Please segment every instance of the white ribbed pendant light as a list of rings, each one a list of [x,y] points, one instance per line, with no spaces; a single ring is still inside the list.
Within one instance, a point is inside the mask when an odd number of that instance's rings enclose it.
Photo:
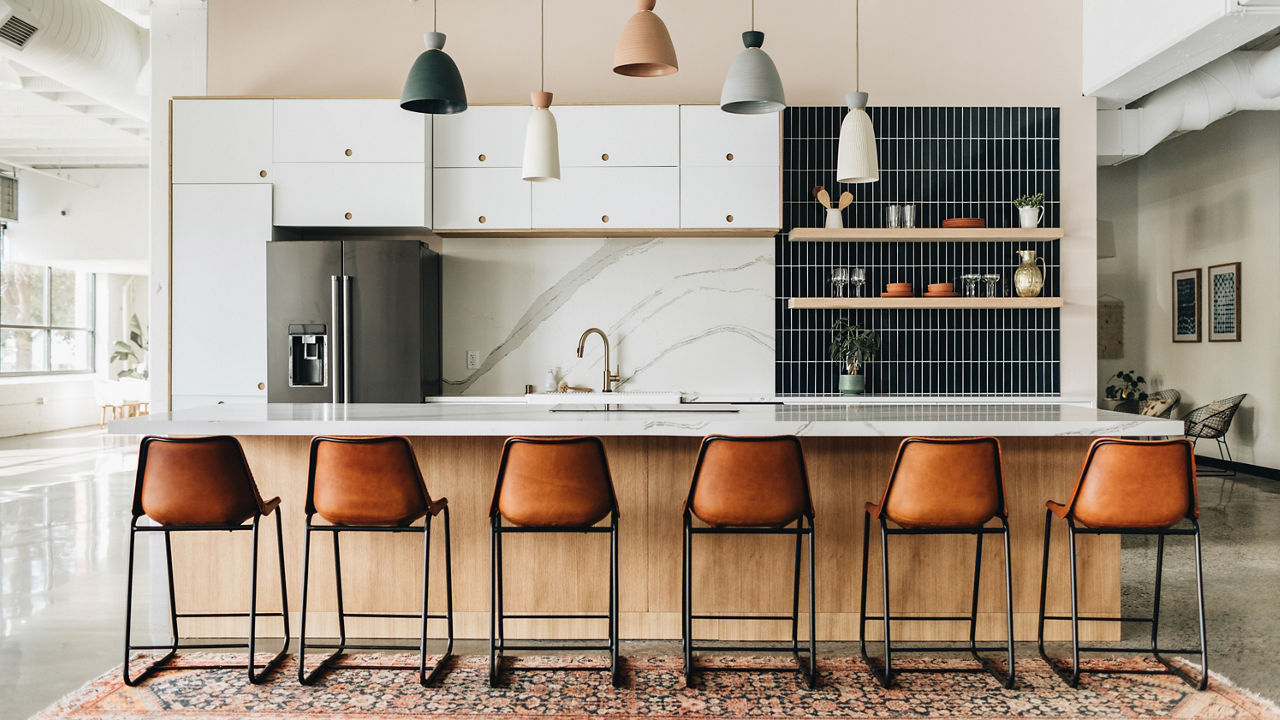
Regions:
[[[540,56],[540,79],[541,91],[531,93],[531,103],[534,108],[527,125],[522,167],[522,179],[531,182],[555,181],[560,179],[560,168],[558,144],[558,131],[554,115],[549,110],[553,95],[545,90],[545,0],[540,3],[541,31]]]
[[[725,79],[722,90],[721,107],[723,111],[735,114],[761,114],[780,111],[786,107],[783,85],[775,65],[769,55],[762,50],[764,34],[755,30],[754,15],[754,0],[751,1],[751,30],[742,34],[745,49],[734,60]]]
[[[837,156],[837,181],[843,183],[865,183],[879,181],[878,158],[874,130],[870,119],[865,110],[868,99],[868,93],[856,90],[846,95],[846,104],[850,108],[841,125]],[[855,9],[856,34],[855,38],[856,58],[855,83],[860,84],[860,0]]]

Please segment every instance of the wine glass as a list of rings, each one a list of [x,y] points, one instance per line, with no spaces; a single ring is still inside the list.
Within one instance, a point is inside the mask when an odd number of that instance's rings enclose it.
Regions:
[[[857,296],[862,297],[862,289],[866,281],[866,269],[861,267],[852,268],[851,279],[855,287],[855,292]]]
[[[836,297],[844,297],[844,287],[849,283],[849,268],[845,267],[837,267],[832,269],[831,274],[831,282],[835,287]]]

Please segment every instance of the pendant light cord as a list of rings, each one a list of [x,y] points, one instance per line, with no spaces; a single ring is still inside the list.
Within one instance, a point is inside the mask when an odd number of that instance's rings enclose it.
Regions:
[[[751,30],[755,32],[755,0],[751,0]]]
[[[545,0],[540,0],[540,91],[545,92]]]
[[[439,0],[433,0],[433,21],[432,32],[438,32],[438,8]]]
[[[856,0],[855,7],[855,90],[861,91],[860,80],[860,36],[861,32],[860,15],[860,0]]]

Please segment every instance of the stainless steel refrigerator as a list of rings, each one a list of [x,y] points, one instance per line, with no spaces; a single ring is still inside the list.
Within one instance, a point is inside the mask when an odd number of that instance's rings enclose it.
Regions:
[[[441,394],[441,289],[439,256],[419,240],[356,239],[276,240],[267,245],[268,311],[268,402],[421,403],[427,395]]]

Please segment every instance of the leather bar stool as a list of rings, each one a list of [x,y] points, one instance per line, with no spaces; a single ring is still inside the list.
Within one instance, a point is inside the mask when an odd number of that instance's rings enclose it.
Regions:
[[[263,502],[238,441],[232,437],[164,438],[148,436],[141,441],[132,510],[126,597],[124,683],[134,687],[156,672],[180,669],[226,669],[246,667],[250,683],[260,683],[284,659],[289,643],[289,626],[279,497]],[[252,532],[251,581],[248,613],[179,613],[176,608],[171,534],[181,532],[211,532],[215,531]],[[139,533],[163,533],[167,573],[171,642],[166,645],[132,645],[131,636],[135,544]],[[247,645],[248,658],[245,665],[185,665],[177,667],[168,664],[182,649],[218,649],[244,647],[241,643],[180,643],[178,620],[186,618],[247,617],[249,622]],[[257,611],[259,524],[263,517],[275,514],[281,594],[281,612],[266,613]],[[281,617],[284,637],[281,650],[259,670],[255,662],[257,619],[263,617]],[[130,678],[130,662],[134,651],[169,650],[164,656],[149,665],[135,677]],[[147,517],[156,524],[139,526],[142,517]]]
[[[888,484],[879,504],[865,504],[860,613],[860,645],[863,659],[882,686],[889,687],[899,672],[989,672],[1007,688],[1013,687],[1015,676],[1012,591],[1009,530],[999,442],[994,438],[907,438],[901,443]],[[928,617],[894,616],[890,610],[890,584],[887,540],[891,535],[975,535],[976,550],[970,615]],[[903,652],[949,652],[964,648],[953,646],[930,646],[894,647],[891,642],[890,624],[909,621],[963,621],[969,623],[968,651],[982,667],[940,670],[933,668],[893,669],[892,654]],[[989,534],[1002,534],[1004,550],[1007,647],[981,647],[975,642],[984,537]],[[872,518],[880,521],[883,607],[881,616],[867,616],[868,551]],[[867,619],[883,621],[884,662],[881,670],[868,654],[866,640]],[[978,652],[1007,651],[1007,670],[1006,674],[980,656]],[[993,520],[999,520],[999,527],[987,526]]]
[[[420,684],[433,684],[450,662],[454,641],[450,531],[449,511],[446,498],[431,499],[409,441],[399,437],[359,438],[315,437],[311,443],[306,510],[306,527],[298,676],[300,683],[310,686],[327,670],[374,669],[416,670]],[[346,612],[344,605],[339,535],[346,533],[415,533],[423,535],[422,605],[419,614],[393,613]],[[312,672],[306,671],[307,613],[311,539],[314,532],[327,532],[332,536],[339,634],[338,643],[312,643],[310,647],[334,650]],[[348,643],[346,618],[383,618],[416,619],[421,623],[417,648],[391,644]],[[446,613],[428,614],[431,532],[434,518],[444,514]],[[337,663],[340,656],[348,650],[419,650],[417,666],[395,666]],[[448,642],[441,657],[428,672],[426,661],[429,618],[446,620]],[[421,526],[413,524],[423,518]],[[316,515],[324,521],[317,524]]]
[[[694,668],[694,652],[710,647],[699,647],[693,636],[693,620],[788,621],[791,629],[790,650],[797,663],[797,670],[809,689],[817,683],[814,592],[814,515],[801,443],[795,436],[754,437],[709,436],[703,440],[683,510],[682,633],[686,687],[694,686],[695,670],[722,670],[734,668]],[[693,614],[692,606],[692,539],[694,535],[794,535],[795,553],[791,615],[760,615]],[[800,655],[798,631],[802,543],[808,537],[808,607],[807,660]],[[780,650],[776,645],[718,645],[713,648],[720,651],[767,652]],[[695,517],[707,526],[693,527]]]
[[[503,653],[507,650],[601,650],[609,652],[611,681],[615,688],[623,683],[618,634],[618,542],[619,512],[603,445],[597,437],[552,439],[515,437],[505,443],[490,510],[491,570],[489,673],[490,686],[498,686],[502,670]],[[504,613],[502,536],[515,533],[609,533],[610,541],[609,609],[607,615],[525,613],[509,614]],[[510,644],[505,641],[504,622],[507,617],[523,619],[608,619],[608,645],[590,645],[588,640],[572,644]],[[609,517],[609,525],[598,524]],[[544,582],[554,582],[555,578],[543,578]],[[593,670],[597,668],[559,668]]]
[[[1203,691],[1208,679],[1200,530],[1193,444],[1185,439],[1147,441],[1104,438],[1093,442],[1068,503],[1047,502],[1037,638],[1040,655],[1069,686],[1077,688],[1081,673],[1094,672],[1150,674],[1152,670],[1131,671],[1109,668],[1080,668],[1080,652],[1149,652],[1167,668],[1160,674],[1172,674]],[[1076,536],[1081,535],[1157,535],[1157,551],[1153,609],[1150,617],[1086,617],[1086,621],[1143,622],[1152,625],[1149,648],[1086,647],[1079,644],[1079,623]],[[1160,649],[1158,639],[1165,537],[1190,536],[1194,539],[1200,644],[1198,649]],[[1045,615],[1051,524],[1055,516],[1067,523],[1070,560],[1071,615],[1067,616]],[[1050,658],[1044,649],[1045,620],[1070,621],[1072,634],[1072,664],[1065,668]],[[1164,654],[1200,654],[1202,676],[1197,680],[1165,658]]]

